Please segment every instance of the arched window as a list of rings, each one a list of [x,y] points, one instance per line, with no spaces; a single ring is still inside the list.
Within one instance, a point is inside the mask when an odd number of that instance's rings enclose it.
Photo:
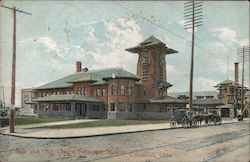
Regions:
[[[106,89],[102,89],[102,93],[104,97],[105,96],[108,95],[106,93]]]
[[[87,96],[87,88],[84,88],[84,95]]]
[[[115,85],[112,85],[111,88],[111,95],[115,95]]]
[[[121,85],[120,91],[120,95],[125,95],[125,89],[124,85]]]

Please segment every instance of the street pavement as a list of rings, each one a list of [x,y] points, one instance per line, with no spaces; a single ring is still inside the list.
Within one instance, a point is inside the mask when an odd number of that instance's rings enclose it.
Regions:
[[[31,128],[36,128],[36,127],[66,124],[78,123],[83,122],[89,122],[94,121],[96,120],[83,119],[85,120],[66,121],[58,122],[54,122],[41,124],[37,124],[27,125],[16,127],[16,129],[15,133],[9,133],[9,129],[7,128],[2,128],[0,132],[4,135],[9,135],[18,137],[31,138],[49,138],[53,139],[60,138],[71,138],[84,137],[99,136],[115,134],[130,133],[136,132],[149,131],[160,130],[169,129],[170,127],[169,123],[154,124],[136,125],[119,126],[99,127],[82,128],[62,129],[49,129],[44,128],[30,129]],[[222,123],[224,124],[237,122],[237,119],[235,119],[225,118]],[[244,119],[247,120],[249,119]]]
[[[248,162],[250,155],[250,148],[249,144],[250,132],[249,121],[245,120],[242,122],[237,122],[219,125],[204,126],[197,128],[187,128],[169,129],[131,133],[119,134],[115,134],[107,136],[96,136],[80,138],[54,139],[46,139],[22,138],[10,136],[0,135],[0,161],[7,162],[42,162],[46,161],[61,162],[70,162],[68,161],[81,162],[99,161],[108,162],[150,162],[156,162],[160,161],[167,162],[223,162]]]

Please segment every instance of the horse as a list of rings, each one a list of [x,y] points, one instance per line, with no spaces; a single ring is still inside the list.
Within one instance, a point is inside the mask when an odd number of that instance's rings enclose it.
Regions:
[[[202,125],[202,121],[206,119],[205,118],[203,114],[196,114],[195,116],[194,114],[193,121],[194,119],[194,124],[196,124],[197,123],[200,127]]]

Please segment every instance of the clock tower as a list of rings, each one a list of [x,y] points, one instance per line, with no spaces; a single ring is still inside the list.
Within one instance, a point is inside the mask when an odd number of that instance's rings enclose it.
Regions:
[[[127,51],[138,54],[139,55],[138,59],[137,68],[137,75],[140,79],[139,83],[140,82],[142,86],[143,90],[144,100],[149,99],[156,98],[158,97],[167,95],[167,89],[171,86],[173,86],[171,84],[167,82],[166,69],[165,55],[170,54],[177,53],[177,51],[173,49],[166,47],[166,44],[165,44],[161,41],[153,36],[151,36],[136,46],[131,48],[126,49]]]

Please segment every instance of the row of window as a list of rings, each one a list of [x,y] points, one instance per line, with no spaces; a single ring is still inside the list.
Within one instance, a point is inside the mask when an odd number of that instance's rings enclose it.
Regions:
[[[104,89],[98,88],[97,88],[95,92],[95,95],[98,96],[107,96],[107,89],[103,88]],[[87,96],[88,94],[87,88],[78,88],[77,95],[82,95]],[[117,93],[116,87],[117,86],[113,85],[111,87],[111,95],[116,95]],[[126,86],[122,85],[120,87],[120,95],[125,95],[125,87]],[[47,96],[51,95],[50,94],[49,92],[43,92],[42,97]],[[133,89],[134,88],[130,87],[128,93],[130,95],[132,95],[133,91]],[[63,93],[57,92],[53,92],[52,95],[56,95],[65,94]],[[72,91],[66,91],[66,94],[74,94],[74,92]]]
[[[126,107],[124,102],[119,102],[118,105],[118,111],[121,112],[125,112],[125,107]],[[115,103],[110,103],[110,111],[116,111],[115,108]],[[133,104],[129,104],[129,112],[132,112],[133,110]]]
[[[74,94],[74,92],[72,91],[66,91],[65,93],[61,92],[56,91],[58,92],[55,91],[51,93],[53,94],[51,95],[56,95],[65,94]],[[48,92],[43,92],[42,95],[42,97],[47,96],[48,96],[51,94]]]
[[[111,95],[116,95],[117,92],[116,87],[117,86],[113,85],[111,87]],[[120,87],[120,95],[125,95],[125,87],[126,86],[122,85]],[[131,86],[128,91],[128,95],[130,95],[131,96],[133,92],[133,88]]]
[[[87,95],[87,88],[78,88],[77,94],[80,95],[88,96]]]

